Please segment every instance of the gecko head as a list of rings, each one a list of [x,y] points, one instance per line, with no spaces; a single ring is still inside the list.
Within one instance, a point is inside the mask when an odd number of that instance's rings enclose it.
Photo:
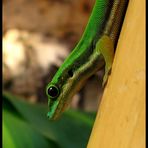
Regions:
[[[76,74],[74,75],[72,71],[73,70],[65,70],[63,74],[62,72],[62,75],[56,74],[51,82],[52,83],[49,83],[46,89],[46,93],[48,97],[48,104],[49,110],[47,115],[50,120],[54,120],[58,118],[61,114],[69,105],[71,101],[71,99],[75,93],[77,88],[79,88],[75,86],[79,84],[77,83],[76,82]]]
[[[66,84],[61,88],[60,89],[57,85],[53,84],[50,84],[46,90],[46,93],[48,97],[48,104],[49,110],[47,114],[47,115],[50,120],[54,120],[60,117],[61,113],[65,111],[66,107],[67,108],[74,93],[71,93],[74,91],[70,91],[71,86],[70,86],[71,84],[69,83],[67,84]]]
[[[100,64],[100,58],[96,58],[98,55],[94,58],[94,56],[89,57],[89,55],[85,55],[86,57],[85,56],[86,59],[81,58],[77,60],[74,57],[73,59],[73,55],[70,55],[68,59],[64,62],[54,76],[51,82],[48,84],[46,89],[46,93],[48,97],[48,104],[49,110],[47,115],[50,120],[54,120],[58,118],[61,114],[61,113],[65,111],[65,110],[71,102],[72,98],[84,85],[87,79],[94,73],[98,70],[98,68],[102,66],[102,64]],[[90,62],[86,62],[89,58],[91,59]],[[95,65],[95,69],[94,66],[92,69],[92,65]]]

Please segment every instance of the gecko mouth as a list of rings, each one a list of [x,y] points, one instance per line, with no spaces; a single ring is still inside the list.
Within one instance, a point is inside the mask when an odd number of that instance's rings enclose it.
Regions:
[[[48,102],[49,110],[47,114],[47,117],[51,120],[55,120],[56,118],[56,117],[58,110],[58,102],[57,101],[49,100]]]
[[[65,103],[63,104],[64,103],[59,101],[63,100],[63,97],[61,93],[61,97],[59,96],[58,100],[52,100],[50,99],[48,103],[49,109],[48,114],[47,112],[47,116],[50,120],[54,120],[60,117],[60,116],[64,110],[65,106]]]
[[[59,109],[58,111],[58,109],[54,112],[50,111],[47,113],[47,117],[51,120],[55,120],[59,118],[63,111],[62,110],[64,109]]]

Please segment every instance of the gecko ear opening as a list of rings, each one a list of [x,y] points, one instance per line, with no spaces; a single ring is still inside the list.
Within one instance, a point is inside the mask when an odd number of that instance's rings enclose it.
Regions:
[[[68,72],[68,75],[71,77],[73,77],[73,72],[71,68]]]

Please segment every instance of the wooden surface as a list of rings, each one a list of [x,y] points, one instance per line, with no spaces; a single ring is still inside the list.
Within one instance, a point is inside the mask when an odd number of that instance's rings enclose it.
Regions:
[[[145,0],[130,0],[128,8],[122,29],[119,41],[116,52],[115,59],[113,65],[112,72],[107,85],[105,89],[103,97],[101,103],[92,132],[90,138],[87,148],[145,148]]]

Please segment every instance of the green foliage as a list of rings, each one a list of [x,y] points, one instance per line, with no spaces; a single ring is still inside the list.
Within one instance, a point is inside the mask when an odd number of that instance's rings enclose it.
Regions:
[[[17,97],[7,93],[3,93],[3,148],[59,148],[85,148],[87,144],[90,134],[94,121],[95,117],[95,113],[86,113],[78,111],[73,110],[69,110],[65,112],[59,120],[55,121],[49,121],[46,115],[48,111],[48,109],[46,105],[36,104],[31,104],[21,99],[18,99]]]

